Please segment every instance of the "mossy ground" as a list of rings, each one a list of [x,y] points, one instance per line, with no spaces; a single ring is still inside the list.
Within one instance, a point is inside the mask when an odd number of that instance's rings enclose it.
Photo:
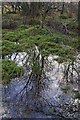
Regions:
[[[55,55],[53,54],[60,56],[56,60],[60,63],[71,60],[75,60],[77,51],[78,51],[80,47],[79,45],[79,41],[75,31],[71,31],[72,29],[72,28],[77,29],[77,23],[74,24],[74,19],[72,18],[70,18],[66,15],[61,16],[57,14],[56,17],[53,17],[54,20],[60,22],[64,22],[69,25],[70,25],[71,29],[70,31],[70,36],[66,34],[64,34],[58,31],[54,30],[53,29],[52,34],[46,25],[44,28],[41,28],[41,26],[36,24],[36,22],[34,26],[33,23],[35,22],[30,19],[30,23],[31,21],[33,22],[32,25],[28,25],[22,24],[21,20],[23,19],[22,16],[20,16],[16,14],[12,14],[8,15],[8,14],[2,17],[4,21],[7,17],[7,19],[11,19],[14,20],[19,21],[17,28],[13,29],[3,29],[2,34],[2,53],[3,57],[7,55],[9,55],[15,52],[26,52],[31,49],[36,45],[39,47],[40,53],[44,56],[49,56],[47,55],[51,54]],[[22,73],[23,71],[23,69],[19,67],[15,66],[17,65],[11,61],[9,61],[3,60],[3,74],[2,72],[3,79],[6,79],[6,81],[9,77],[9,80],[15,76],[17,75],[17,71],[19,74],[18,73],[18,77],[20,73],[22,69]],[[15,71],[13,71],[14,65],[15,67]],[[7,72],[5,68],[9,69],[8,70]],[[73,37],[73,33],[74,35],[76,37]],[[19,16],[20,18],[20,19],[18,18]],[[49,16],[48,19],[50,19]],[[9,72],[10,74],[7,73]],[[15,73],[14,75],[12,74]],[[6,64],[6,68],[5,66]],[[37,22],[37,19],[36,20]],[[47,22],[47,19],[46,20]]]
[[[9,60],[2,60],[2,83],[4,84],[8,84],[11,80],[12,78],[19,77],[22,75],[23,75],[24,71],[23,67],[17,66],[18,65],[14,62]]]

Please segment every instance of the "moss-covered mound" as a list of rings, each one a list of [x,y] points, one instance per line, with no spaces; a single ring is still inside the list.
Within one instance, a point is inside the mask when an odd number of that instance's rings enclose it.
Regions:
[[[4,84],[8,84],[11,80],[12,78],[19,77],[24,74],[24,70],[23,67],[17,66],[18,65],[14,62],[9,60],[2,60],[2,83]]]
[[[22,26],[24,27],[20,27],[13,31],[14,30],[10,31],[4,30],[3,33],[3,55],[6,55],[10,53],[11,52],[20,52],[24,51],[24,52],[28,50],[33,48],[36,44],[38,46],[40,51],[43,54],[41,55],[48,56],[50,54],[54,54],[59,55],[59,58],[61,58],[61,61],[66,60],[75,59],[75,57],[79,43],[78,45],[78,38],[76,37],[77,38],[72,38],[68,36],[61,33],[54,31],[52,34],[46,27],[42,28],[39,26],[26,26],[28,27]]]

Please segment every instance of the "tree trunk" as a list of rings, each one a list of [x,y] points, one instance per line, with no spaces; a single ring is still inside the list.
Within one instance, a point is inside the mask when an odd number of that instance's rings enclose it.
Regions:
[[[64,12],[64,1],[63,3],[61,13],[62,15]]]

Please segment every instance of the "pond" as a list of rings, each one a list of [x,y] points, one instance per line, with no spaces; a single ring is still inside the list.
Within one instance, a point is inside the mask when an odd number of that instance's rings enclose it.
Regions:
[[[65,83],[63,80],[63,78],[64,64],[58,64],[58,62],[54,60],[54,59],[59,56],[54,56],[50,55],[48,58],[48,63],[47,68],[45,64],[45,70],[46,78],[43,79],[43,88],[41,91],[41,96],[38,102],[36,98],[34,98],[35,90],[35,81],[33,77],[32,80],[28,85],[26,89],[22,92],[21,91],[24,87],[28,79],[28,74],[25,73],[23,77],[12,79],[11,81],[8,85],[4,85],[2,91],[3,92],[2,97],[3,98],[2,100],[4,109],[2,112],[2,116],[8,118],[54,118],[65,117],[78,118],[78,104],[80,101],[76,98],[74,96],[74,92],[71,92],[76,89],[78,89],[78,85],[75,81],[72,85],[72,83]],[[16,53],[13,54],[10,59],[13,60],[15,59],[16,63],[20,66],[20,65],[23,66],[23,63],[24,65],[27,58],[27,53],[23,52],[24,53],[19,53],[16,55]],[[66,89],[66,84],[67,84],[67,88]],[[29,69],[27,70],[29,70],[28,72],[31,70]],[[23,60],[24,57],[24,62]],[[60,84],[63,83],[65,84]],[[16,58],[14,57],[16,56]],[[39,102],[40,100],[40,104]],[[65,89],[62,89],[63,88]]]

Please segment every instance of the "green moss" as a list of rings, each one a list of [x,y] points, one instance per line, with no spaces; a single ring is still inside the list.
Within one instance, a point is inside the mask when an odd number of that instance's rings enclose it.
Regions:
[[[18,32],[17,33],[14,31],[10,31],[6,33],[3,33],[2,39],[4,40],[8,40],[13,42],[17,42],[19,39],[20,38]]]
[[[32,36],[37,35],[42,35],[47,34],[45,35],[49,34],[49,31],[45,28],[41,28],[40,26],[36,26],[34,27],[33,25],[31,28],[30,26],[27,30],[26,28],[27,35],[28,34]]]
[[[42,28],[39,26],[31,26],[29,27],[28,25],[28,27],[24,29],[20,28],[22,29],[19,28],[13,31],[9,32],[6,33],[6,31],[3,35],[3,53],[4,55],[8,54],[12,52],[25,51],[27,51],[27,49],[31,49],[33,48],[35,44],[40,47],[39,48],[40,50],[43,55],[55,54],[60,56],[61,57],[57,60],[60,62],[61,61],[66,61],[72,59],[74,59],[76,54],[76,48],[75,50],[72,48],[77,47],[78,42],[77,44],[77,41],[75,45],[75,39],[72,39],[68,37],[68,36],[55,31],[54,32],[53,34],[50,33],[46,27]],[[14,44],[14,42],[18,42],[20,44]]]
[[[16,44],[13,42],[7,40],[3,40],[2,45],[2,55],[4,56],[10,54],[14,52],[18,52],[21,51],[20,45]]]
[[[2,60],[2,80],[3,84],[6,84],[10,82],[12,78],[19,77],[24,74],[24,70],[23,67],[17,66],[18,65],[14,62],[9,60]]]

